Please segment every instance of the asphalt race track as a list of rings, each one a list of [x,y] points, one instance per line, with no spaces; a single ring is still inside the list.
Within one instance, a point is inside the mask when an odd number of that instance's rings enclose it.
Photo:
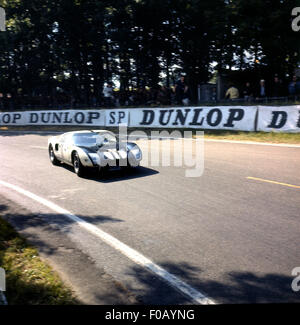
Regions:
[[[0,185],[0,195],[8,198],[28,211],[19,215],[13,222],[34,238],[33,242],[51,259],[51,253],[47,253],[47,232],[37,232],[34,226],[33,214],[50,229],[58,247],[65,246],[58,238],[68,238],[68,246],[65,250],[65,263],[69,263],[67,255],[77,250],[86,256],[84,267],[73,265],[77,277],[74,286],[88,288],[97,282],[97,269],[113,279],[144,304],[193,304],[192,295],[199,293],[217,303],[300,302],[300,291],[294,292],[291,286],[293,279],[292,270],[300,265],[300,147],[274,146],[206,141],[204,153],[204,172],[201,177],[191,178],[185,177],[185,167],[148,167],[142,166],[127,173],[113,170],[103,181],[92,173],[86,178],[78,178],[70,167],[53,167],[48,159],[47,142],[49,134],[4,133],[0,134],[0,181],[13,186]],[[162,276],[150,270],[147,259],[167,272],[167,277],[174,276],[176,282],[169,282]],[[181,281],[195,291],[189,296],[180,291]],[[100,237],[108,234],[117,240],[115,248]],[[85,298],[88,303],[103,303],[95,291],[92,297]],[[71,267],[57,265],[72,282]],[[14,186],[38,196],[36,200],[15,190]],[[39,197],[52,203],[55,208],[38,201]],[[135,257],[125,256],[132,249]],[[69,219],[63,211],[69,212],[73,215]],[[141,147],[145,149],[145,141],[141,140]],[[95,228],[99,228],[99,235],[95,234]],[[159,146],[163,140],[153,143]],[[84,227],[79,223],[85,220]]]

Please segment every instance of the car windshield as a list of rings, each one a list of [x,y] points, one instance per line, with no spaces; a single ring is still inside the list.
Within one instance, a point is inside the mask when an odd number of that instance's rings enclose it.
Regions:
[[[73,141],[74,145],[79,146],[101,146],[106,143],[116,142],[116,139],[112,134],[108,133],[78,133],[73,135]]]

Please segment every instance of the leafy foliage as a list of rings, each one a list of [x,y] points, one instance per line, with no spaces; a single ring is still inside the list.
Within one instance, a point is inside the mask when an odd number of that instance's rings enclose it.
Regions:
[[[291,12],[298,2],[294,0],[125,0],[46,0],[42,1],[36,0],[1,0],[0,5],[5,8],[7,16],[7,31],[0,33],[0,93],[10,93],[15,97],[21,97],[41,95],[53,104],[60,92],[87,104],[93,96],[99,97],[106,81],[119,80],[121,90],[127,90],[131,87],[156,87],[161,80],[168,86],[173,85],[180,71],[187,73],[189,84],[194,93],[201,82],[207,82],[213,73],[212,63],[218,71],[233,69],[263,71],[268,74],[278,73],[284,76],[293,72],[299,61],[300,44],[299,34],[291,30]]]

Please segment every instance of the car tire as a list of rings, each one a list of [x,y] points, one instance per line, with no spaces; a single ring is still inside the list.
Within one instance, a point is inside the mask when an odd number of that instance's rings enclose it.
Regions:
[[[51,144],[49,147],[49,157],[52,164],[52,165],[57,166],[60,164],[60,161],[56,158],[53,147],[52,146]]]
[[[72,158],[73,163],[74,171],[78,177],[83,177],[85,174],[85,168],[82,164],[80,160],[79,156],[77,152],[76,151],[73,155],[73,160]]]
[[[127,166],[125,168],[129,169],[129,170],[134,168],[139,167],[140,163],[135,160],[133,162],[131,159],[127,159]]]

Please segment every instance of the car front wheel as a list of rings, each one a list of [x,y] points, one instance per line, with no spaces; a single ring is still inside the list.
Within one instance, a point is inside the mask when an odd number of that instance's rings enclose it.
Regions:
[[[74,170],[77,175],[77,176],[81,177],[84,176],[85,172],[85,169],[80,160],[79,156],[77,152],[76,151],[73,155],[73,164]]]

